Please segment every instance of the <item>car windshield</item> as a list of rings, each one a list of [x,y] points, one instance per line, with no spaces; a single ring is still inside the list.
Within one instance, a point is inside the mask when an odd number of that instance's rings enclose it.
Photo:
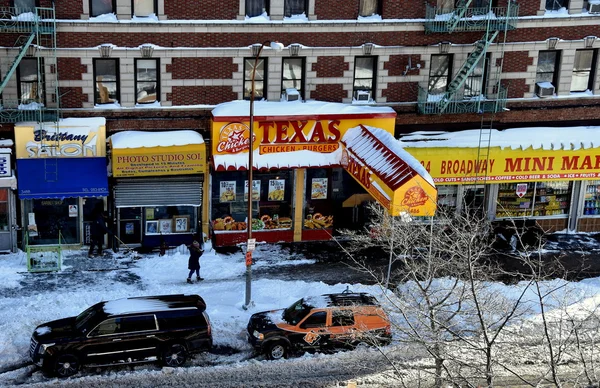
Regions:
[[[313,307],[306,303],[304,299],[301,299],[296,302],[283,311],[283,318],[287,323],[295,325],[299,322],[310,312]]]
[[[91,306],[77,316],[75,321],[75,325],[78,330],[82,330],[86,325],[97,313],[96,306]]]

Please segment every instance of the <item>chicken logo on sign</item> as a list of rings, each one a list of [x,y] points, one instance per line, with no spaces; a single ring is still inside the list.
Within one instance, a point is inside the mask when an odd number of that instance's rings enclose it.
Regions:
[[[422,188],[417,186],[413,186],[407,190],[401,203],[401,205],[409,207],[415,207],[424,205],[428,201],[428,197],[426,193]]]
[[[217,145],[217,151],[220,152],[233,154],[248,150],[250,149],[249,134],[249,128],[244,124],[237,122],[226,124],[222,129],[221,129]]]

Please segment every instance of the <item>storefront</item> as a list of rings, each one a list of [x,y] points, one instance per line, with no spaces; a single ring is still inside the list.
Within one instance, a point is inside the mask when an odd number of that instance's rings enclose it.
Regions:
[[[204,178],[207,166],[205,142],[201,135],[191,130],[180,130],[167,132],[147,132],[131,131],[116,133],[109,138],[110,144],[114,207],[116,216],[116,233],[120,240],[134,246],[157,247],[164,243],[171,246],[188,244],[202,236],[202,200],[205,182]]]
[[[234,245],[246,241],[248,232],[248,182],[249,148],[253,150],[252,219],[252,237],[264,242],[330,240],[335,228],[347,226],[346,222],[340,222],[338,216],[344,214],[344,206],[360,196],[366,200],[376,200],[392,214],[434,214],[436,191],[433,182],[423,167],[411,156],[403,150],[392,136],[395,122],[395,113],[391,108],[360,106],[312,101],[303,103],[273,102],[260,102],[255,104],[253,138],[250,142],[249,116],[240,116],[240,112],[249,112],[249,104],[244,100],[219,105],[213,110],[212,135],[213,170],[211,174],[210,205],[212,233],[216,246]],[[353,185],[347,184],[349,178]]]
[[[445,206],[460,211],[462,207],[482,205],[489,218],[493,220],[512,219],[535,219],[543,229],[552,232],[566,229],[587,232],[600,232],[600,127],[565,127],[559,128],[515,128],[502,131],[492,131],[489,143],[480,141],[480,130],[426,134],[422,133],[405,135],[400,138],[402,146],[425,166],[438,186],[440,208]],[[473,203],[474,194],[478,193],[480,200]],[[487,192],[484,200],[484,186]]]
[[[11,158],[13,142],[10,140],[0,140],[0,252],[16,252],[17,244],[16,228],[17,224],[16,215],[16,196],[17,182],[12,169]]]
[[[78,246],[86,242],[85,226],[91,219],[91,212],[98,202],[105,203],[108,192],[105,125],[105,118],[68,118],[55,123],[16,123],[15,130],[18,195],[21,202],[21,220],[24,230],[24,237],[29,245],[54,245],[58,244]]]

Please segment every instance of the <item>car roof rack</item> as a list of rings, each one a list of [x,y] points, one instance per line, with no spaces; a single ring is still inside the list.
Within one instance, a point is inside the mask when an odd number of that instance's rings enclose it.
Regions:
[[[328,294],[332,305],[337,306],[369,305],[378,306],[380,305],[376,298],[369,294],[365,293],[340,293],[336,294]]]

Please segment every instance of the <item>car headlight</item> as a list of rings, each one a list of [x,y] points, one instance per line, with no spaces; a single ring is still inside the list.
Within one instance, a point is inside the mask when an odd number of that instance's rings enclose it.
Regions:
[[[41,344],[38,351],[39,354],[43,354],[46,353],[47,349],[50,347],[55,345],[55,343],[50,343],[46,344]]]
[[[256,330],[253,333],[254,337],[261,341],[264,340],[264,334],[260,333]]]

